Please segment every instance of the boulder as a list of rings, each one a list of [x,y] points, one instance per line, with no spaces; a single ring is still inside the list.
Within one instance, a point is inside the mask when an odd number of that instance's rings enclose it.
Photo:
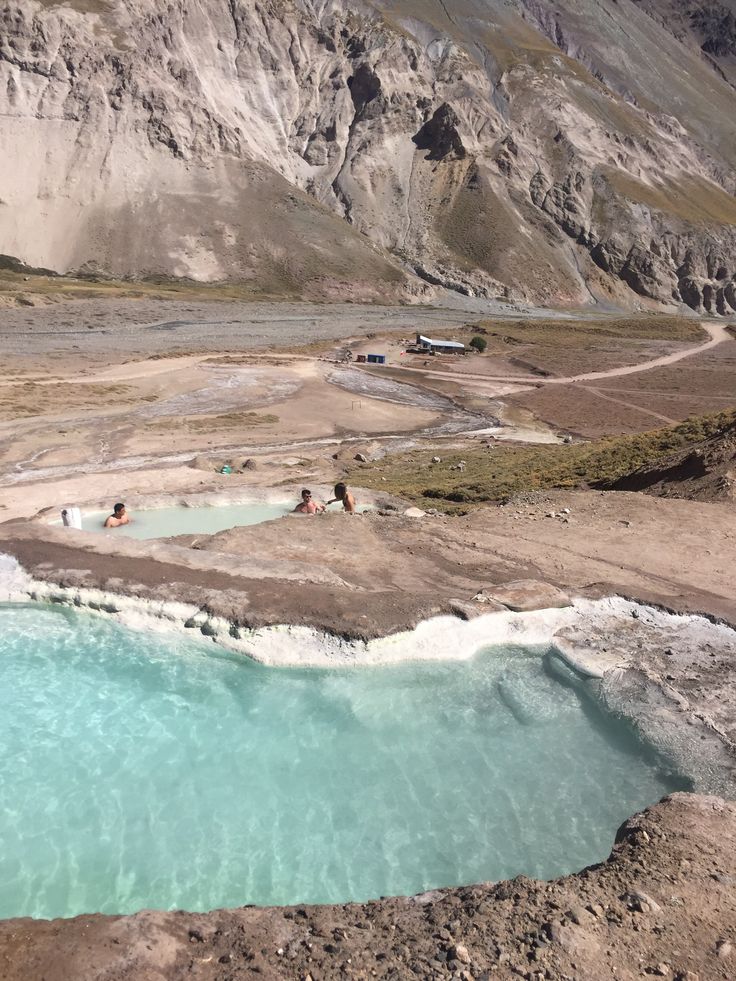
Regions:
[[[493,611],[476,604],[457,599],[452,599],[448,601],[449,611],[463,621],[468,621]]]
[[[508,609],[517,612],[522,612],[545,609],[570,607],[572,603],[570,597],[560,589],[546,582],[535,580],[519,580],[484,589],[482,593],[489,599],[498,602]]]
[[[482,607],[479,611],[479,615],[484,615],[488,613],[495,612],[507,611],[508,609],[505,605],[492,598],[485,590],[482,590],[472,597],[472,601]]]
[[[456,960],[467,965],[472,961],[467,947],[461,944],[457,944],[452,946],[448,952],[448,960]]]

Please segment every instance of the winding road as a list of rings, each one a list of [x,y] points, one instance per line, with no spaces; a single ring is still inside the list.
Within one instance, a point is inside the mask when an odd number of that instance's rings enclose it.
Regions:
[[[621,367],[605,371],[582,374],[565,378],[546,379],[548,383],[557,384],[565,384],[623,376],[669,365],[704,352],[724,342],[733,338],[726,325],[716,322],[703,322],[702,327],[709,335],[709,340],[703,344],[635,365]]]
[[[563,385],[616,377],[633,374],[672,364],[702,353],[734,337],[723,323],[709,321],[702,324],[703,328],[709,335],[709,340],[701,344],[647,361],[604,371],[592,372],[564,377],[546,377],[510,375],[495,375],[468,373],[460,373],[402,366],[402,372],[414,372],[435,378],[443,378],[458,382],[465,378],[476,382],[502,382],[523,385]]]

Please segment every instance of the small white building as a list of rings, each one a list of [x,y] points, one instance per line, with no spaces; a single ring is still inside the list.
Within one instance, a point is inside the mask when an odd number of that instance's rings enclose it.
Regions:
[[[428,338],[421,334],[417,334],[416,339],[416,346],[427,351],[433,351],[439,353],[463,353],[465,350],[465,345],[459,342],[440,339],[434,339]]]

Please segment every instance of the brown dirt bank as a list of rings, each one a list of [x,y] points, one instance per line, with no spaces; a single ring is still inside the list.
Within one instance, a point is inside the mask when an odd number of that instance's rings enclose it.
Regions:
[[[314,626],[329,633],[359,639],[394,633],[447,610],[447,606],[428,593],[421,595],[380,592],[356,602],[355,594],[343,587],[305,582],[253,578],[209,570],[191,569],[173,562],[94,553],[36,539],[0,538],[0,551],[13,555],[37,579],[62,586],[100,588],[118,594],[162,601],[176,601],[198,605],[213,616],[221,616],[243,626],[254,627],[285,623]]]
[[[718,798],[675,794],[623,824],[609,861],[548,884],[524,878],[437,891],[416,897],[340,906],[220,910],[209,914],[143,912],[130,917],[81,916],[72,920],[34,921],[29,919],[0,921],[0,976],[5,981],[169,981],[186,978],[219,981],[256,977],[271,979],[357,979],[454,978],[460,981],[514,978],[587,981],[660,977],[690,981],[727,981],[734,976],[736,956],[736,806]]]
[[[732,505],[659,499],[636,493],[560,491],[526,496],[506,506],[481,509],[465,517],[429,516],[420,519],[372,514],[355,517],[338,514],[283,519],[206,536],[181,539],[179,547],[157,542],[140,542],[87,533],[75,548],[63,530],[22,522],[0,524],[0,550],[13,555],[37,578],[68,585],[105,588],[115,592],[196,603],[212,613],[251,627],[277,623],[303,624],[350,637],[373,637],[395,632],[448,609],[451,599],[469,599],[485,586],[531,577],[544,580],[580,595],[618,594],[681,612],[699,612],[736,624],[736,603],[731,576],[736,565],[736,522]]]

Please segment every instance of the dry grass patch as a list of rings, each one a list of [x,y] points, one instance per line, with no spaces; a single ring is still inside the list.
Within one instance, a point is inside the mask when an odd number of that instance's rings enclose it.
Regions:
[[[210,433],[223,430],[227,431],[249,428],[256,426],[276,424],[279,420],[279,416],[271,413],[259,413],[251,411],[236,411],[217,415],[202,415],[186,417],[165,417],[154,420],[146,424],[146,428],[161,431],[167,431],[185,428],[190,432],[199,433]]]
[[[555,348],[589,349],[602,342],[608,344],[613,340],[620,340],[624,346],[628,341],[669,341],[695,344],[708,338],[698,318],[660,314],[638,315],[581,319],[512,319],[501,317],[468,324],[464,327],[432,328],[431,334],[438,338],[459,340],[468,345],[474,335],[481,334],[489,341],[488,353],[513,346],[528,345],[551,346]]]
[[[0,420],[10,420],[55,414],[102,405],[113,409],[119,405],[133,404],[135,400],[130,387],[125,385],[116,385],[59,383],[45,384],[32,381],[27,381],[0,388]]]
[[[240,283],[199,283],[187,280],[178,280],[161,277],[148,280],[125,280],[86,278],[63,275],[45,275],[33,272],[19,272],[3,267],[0,261],[0,305],[33,307],[66,300],[101,299],[146,299],[150,300],[229,301],[276,300],[293,296],[282,291],[271,292]]]
[[[736,421],[736,408],[727,411],[689,419],[679,425],[637,434],[606,438],[590,443],[566,445],[496,445],[481,449],[475,441],[462,451],[443,456],[440,464],[431,463],[435,450],[423,450],[391,458],[371,468],[353,468],[353,481],[374,490],[382,490],[427,506],[431,505],[446,511],[464,513],[473,507],[491,502],[505,502],[520,492],[598,486],[621,477],[645,464],[650,464],[675,450],[698,443]],[[463,470],[454,469],[461,461],[466,462]]]
[[[688,223],[699,225],[714,223],[721,225],[736,225],[736,198],[715,184],[696,176],[682,176],[679,181],[665,179],[655,185],[643,182],[624,172],[610,168],[602,168],[602,174],[614,190],[632,202],[644,204],[662,213],[675,215]]]
[[[578,347],[602,339],[618,339],[622,341],[663,340],[678,342],[696,342],[706,339],[706,333],[697,319],[684,317],[653,314],[641,316],[626,316],[585,320],[569,320],[565,319],[508,321],[497,319],[484,320],[479,326],[486,330],[489,335],[523,343],[544,344],[550,343],[557,346]]]

